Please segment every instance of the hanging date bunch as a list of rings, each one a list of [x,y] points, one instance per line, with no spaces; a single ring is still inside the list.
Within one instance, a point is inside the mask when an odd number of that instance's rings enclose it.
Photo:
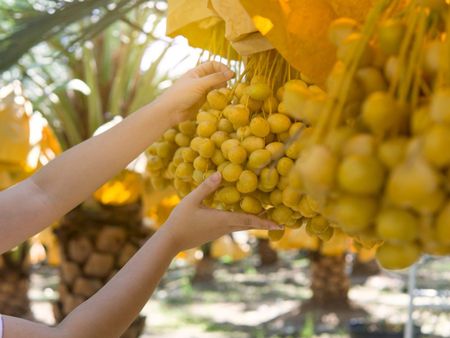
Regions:
[[[282,102],[285,88],[294,85],[300,85],[308,92],[324,95],[321,89],[302,80],[300,74],[290,66],[276,51],[272,50],[250,56],[246,61],[244,72],[241,64],[235,68],[238,78],[229,88],[215,89],[208,93],[207,101],[197,114],[195,120],[182,122],[178,126],[167,131],[162,138],[148,149],[148,170],[155,188],[160,189],[168,185],[173,185],[181,197],[185,196],[211,174],[218,171],[222,174],[223,184],[207,203],[212,207],[232,211],[241,211],[267,217],[288,227],[299,228],[302,224],[303,214],[299,212],[301,196],[298,190],[292,187],[289,174],[301,150],[303,139],[297,135],[309,135],[302,129],[308,129],[305,124],[288,115]],[[274,240],[281,239],[283,231],[269,231],[269,237]],[[306,199],[303,204],[313,213]],[[332,234],[325,234],[329,239]]]
[[[307,147],[302,152],[292,170],[291,176],[297,176],[299,194],[313,200],[329,227],[337,228],[351,236],[359,247],[377,247],[377,260],[388,269],[403,269],[417,261],[421,254],[445,255],[450,253],[450,201],[449,197],[450,153],[447,149],[450,143],[450,9],[445,0],[413,0],[406,5],[401,1],[387,1],[381,0],[372,10],[363,26],[359,26],[353,19],[340,18],[331,24],[329,34],[337,49],[337,61],[326,83],[326,98],[313,95],[300,86],[292,86],[285,91],[283,104],[289,113],[299,121],[312,125]],[[310,231],[322,230],[309,226]]]

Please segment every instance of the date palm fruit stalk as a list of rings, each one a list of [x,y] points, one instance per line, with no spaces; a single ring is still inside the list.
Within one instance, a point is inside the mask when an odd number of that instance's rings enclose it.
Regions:
[[[336,43],[338,60],[327,80],[327,93],[314,125],[308,145],[301,153],[292,170],[292,175],[296,176],[301,184],[298,192],[317,201],[316,212],[333,226],[352,237],[357,247],[377,247],[376,257],[381,265],[388,269],[403,269],[416,262],[422,253],[445,255],[450,252],[448,237],[450,230],[448,183],[450,160],[446,146],[450,140],[448,104],[450,95],[450,66],[448,33],[450,29],[449,5],[444,1],[411,1],[403,11],[396,11],[402,1],[380,1],[373,9],[362,27],[350,19],[339,19],[330,25],[330,36],[342,36]],[[315,98],[304,95],[296,87],[285,90],[284,102],[287,110],[302,121],[308,119],[307,108],[317,102]],[[312,232],[326,231],[321,222],[311,225]]]

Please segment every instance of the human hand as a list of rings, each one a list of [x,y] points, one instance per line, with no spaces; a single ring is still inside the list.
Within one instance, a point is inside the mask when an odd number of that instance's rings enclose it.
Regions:
[[[227,81],[231,79],[234,75],[232,71],[222,63],[212,61],[204,63],[192,69],[186,73],[179,79],[157,99],[163,106],[171,110],[170,116],[172,125],[177,124],[193,116],[195,112],[199,109],[206,99],[206,94],[213,89],[225,87]]]
[[[221,180],[221,175],[217,172],[207,179],[181,201],[173,211],[163,227],[158,231],[163,231],[170,241],[175,251],[177,252],[198,246],[218,238],[230,232],[254,229],[275,230],[280,230],[282,227],[268,220],[262,219],[250,214],[231,212],[227,212],[209,208],[202,205],[202,201],[206,198],[219,187]]]

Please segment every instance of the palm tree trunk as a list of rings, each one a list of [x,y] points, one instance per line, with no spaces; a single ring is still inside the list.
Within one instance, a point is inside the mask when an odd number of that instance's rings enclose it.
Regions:
[[[0,256],[0,312],[1,314],[24,318],[31,319],[32,317],[28,295],[30,281],[28,249],[28,244],[26,241],[13,251],[8,252]]]
[[[278,260],[278,256],[277,251],[276,251],[270,247],[270,244],[268,239],[258,238],[257,249],[260,260],[260,266],[267,266],[275,264]]]
[[[352,276],[355,277],[367,277],[375,275],[379,273],[380,273],[380,268],[376,260],[371,260],[367,262],[363,262],[358,259],[359,258],[354,258],[352,269]]]
[[[195,272],[191,282],[195,283],[205,283],[210,282],[214,280],[214,272],[216,263],[214,259],[211,255],[211,243],[208,243],[202,246],[203,255],[202,259],[197,262],[195,268]]]
[[[106,206],[90,200],[76,208],[65,217],[56,232],[61,245],[61,259],[59,291],[60,296],[58,302],[54,304],[54,312],[56,320],[60,321],[75,308],[94,294],[113,277],[116,272],[126,263],[143,244],[151,234],[151,230],[142,225],[141,202],[122,206]],[[145,327],[145,317],[139,316],[121,338],[132,338],[139,337]]]
[[[342,307],[349,305],[348,290],[349,292],[350,282],[346,269],[346,255],[344,254],[337,256],[327,256],[323,255],[319,252],[315,251],[310,253],[311,263],[311,287],[313,294],[311,302],[320,307],[331,307],[338,305]]]

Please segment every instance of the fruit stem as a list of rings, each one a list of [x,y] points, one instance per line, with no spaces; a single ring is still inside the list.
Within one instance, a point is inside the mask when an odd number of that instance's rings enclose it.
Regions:
[[[407,103],[408,95],[411,89],[414,71],[417,70],[419,63],[418,63],[423,45],[424,39],[426,32],[428,17],[427,10],[423,8],[419,8],[417,11],[417,29],[416,36],[412,37],[413,41],[412,50],[409,55],[408,59],[409,63],[406,69],[406,73],[404,78],[402,82],[402,86],[399,95],[399,99],[401,103]]]
[[[404,83],[399,80],[404,79],[404,75],[406,66],[405,64],[408,59],[409,53],[411,48],[410,46],[413,36],[417,21],[418,16],[416,14],[415,7],[411,7],[407,12],[407,17],[406,21],[407,25],[407,29],[404,37],[401,44],[400,51],[398,59],[398,67],[397,71],[394,75],[393,81],[391,83],[389,90],[390,95],[396,98],[396,94],[401,97],[404,89]]]
[[[413,77],[412,82],[413,80],[411,95],[411,108],[414,109],[417,107],[419,98],[421,81],[423,83],[423,71],[422,67],[416,65],[423,65],[424,51],[424,44],[426,32],[427,18],[428,14],[423,11],[423,20],[419,24],[418,35],[416,39],[415,49],[413,53],[416,56],[414,62],[410,62],[411,76]]]
[[[440,52],[439,59],[439,68],[438,79],[436,83],[436,87],[442,87],[450,85],[450,71],[449,67],[448,58],[450,55],[450,41],[449,37],[450,31],[450,7],[447,11],[445,20],[446,26],[446,33],[445,42]]]
[[[330,98],[325,107],[317,127],[313,140],[317,142],[323,141],[323,139],[326,135],[327,130],[333,130],[340,122],[343,110],[348,97],[349,91],[357,69],[365,48],[367,47],[376,27],[376,24],[386,8],[392,1],[387,0],[380,0],[369,13],[366,22],[363,27],[361,33],[362,39],[357,44],[353,52],[349,54],[344,62],[345,66],[345,73],[337,87],[337,93],[330,93]]]

